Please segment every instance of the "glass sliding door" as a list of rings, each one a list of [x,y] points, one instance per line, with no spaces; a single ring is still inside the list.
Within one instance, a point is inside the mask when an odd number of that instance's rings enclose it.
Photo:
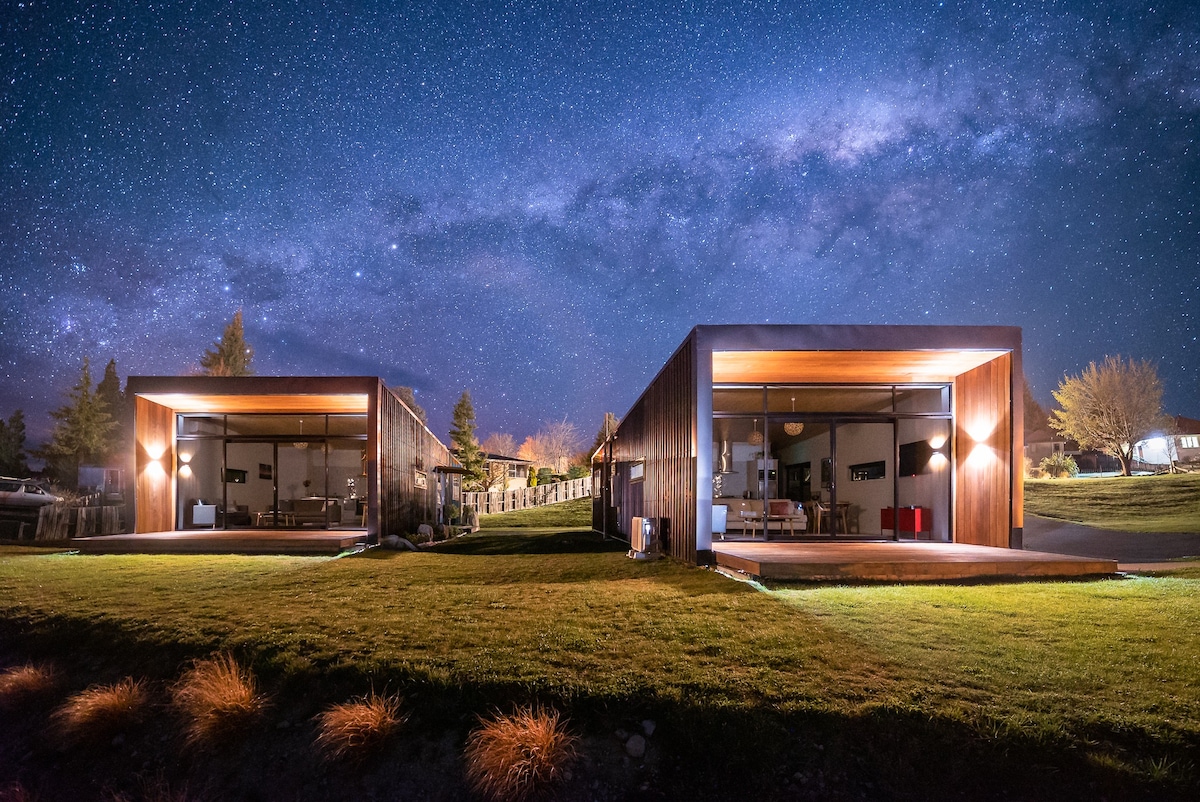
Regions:
[[[207,528],[306,528],[361,527],[366,491],[365,463],[366,423],[365,415],[179,415],[177,431],[179,455],[176,526],[180,529]]]

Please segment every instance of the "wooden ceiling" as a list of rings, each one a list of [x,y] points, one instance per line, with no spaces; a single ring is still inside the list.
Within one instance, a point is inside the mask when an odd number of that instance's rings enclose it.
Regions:
[[[927,351],[713,351],[713,383],[767,384],[772,383],[862,383],[881,384],[904,383],[940,383],[953,381],[959,375],[1009,353],[1001,350],[931,350]]]
[[[251,395],[153,394],[143,394],[141,397],[179,413],[287,413],[354,413],[365,414],[368,410],[368,396],[364,394],[334,394],[312,395],[275,394]]]

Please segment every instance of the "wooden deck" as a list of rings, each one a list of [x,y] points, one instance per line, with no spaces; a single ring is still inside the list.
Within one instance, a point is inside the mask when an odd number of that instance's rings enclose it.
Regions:
[[[1111,575],[1118,571],[1117,561],[1021,550],[961,544],[901,541],[825,543],[719,542],[713,544],[714,560],[720,566],[765,579],[827,581],[948,581],[996,578],[1077,577]]]
[[[179,531],[97,536],[73,539],[70,544],[82,553],[95,554],[140,553],[171,554],[294,554],[335,555],[366,542],[367,530],[357,529],[335,530],[311,530],[225,530]]]

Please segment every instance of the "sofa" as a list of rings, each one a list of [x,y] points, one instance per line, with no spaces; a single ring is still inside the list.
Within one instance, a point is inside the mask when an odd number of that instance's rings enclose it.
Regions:
[[[342,518],[342,510],[340,500],[317,497],[306,497],[308,498],[294,499],[284,505],[284,511],[291,513],[294,525],[301,526],[306,524],[325,525],[327,518],[325,513],[328,508],[328,522],[332,525],[340,525]]]

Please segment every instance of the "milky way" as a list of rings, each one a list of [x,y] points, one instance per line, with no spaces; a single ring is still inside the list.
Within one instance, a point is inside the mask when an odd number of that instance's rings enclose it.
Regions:
[[[869,5],[742,2],[646,3],[182,3],[133,4],[5,3],[0,27],[0,417],[21,406],[39,434],[87,355],[98,369],[114,357],[121,375],[189,372],[238,307],[243,309],[259,373],[273,375],[367,374],[414,387],[441,435],[462,389],[475,397],[480,431],[530,435],[542,422],[569,417],[591,436],[606,409],[622,414],[694,324],[735,322],[1004,324],[1024,327],[1026,373],[1036,396],[1047,402],[1059,379],[1113,352],[1157,362],[1169,412],[1200,417],[1200,236],[1196,210],[1200,172],[1200,6],[1184,3],[886,3]]]

